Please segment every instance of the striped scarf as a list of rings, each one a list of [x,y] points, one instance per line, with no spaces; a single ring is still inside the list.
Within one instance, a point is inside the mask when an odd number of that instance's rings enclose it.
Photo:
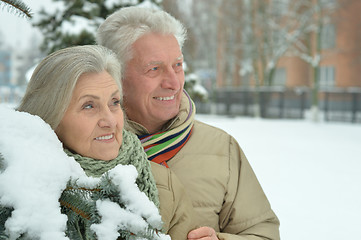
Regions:
[[[188,99],[189,109],[188,115],[183,123],[176,127],[172,129],[165,131],[159,132],[154,134],[150,134],[138,136],[147,155],[149,160],[165,166],[168,168],[167,161],[177,154],[182,147],[183,147],[190,137],[192,132],[195,112],[195,106],[193,102],[190,98],[188,94],[184,91],[185,95]]]

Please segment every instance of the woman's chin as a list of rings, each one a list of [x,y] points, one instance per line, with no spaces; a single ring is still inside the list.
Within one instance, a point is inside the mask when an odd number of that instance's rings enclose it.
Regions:
[[[118,156],[119,150],[112,153],[104,154],[104,152],[97,154],[83,154],[84,157],[87,157],[103,161],[110,161],[114,159]]]
[[[116,158],[117,156],[117,154],[113,154],[115,155],[104,156],[100,156],[99,158],[96,158],[103,161],[110,161]]]

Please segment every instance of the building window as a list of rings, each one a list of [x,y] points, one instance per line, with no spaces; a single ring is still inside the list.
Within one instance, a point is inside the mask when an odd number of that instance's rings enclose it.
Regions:
[[[285,86],[286,84],[286,69],[284,68],[276,68],[274,74],[272,78],[272,85],[275,86]]]
[[[335,26],[332,24],[326,24],[328,25],[324,25],[321,30],[321,48],[323,49],[327,49],[334,48],[335,46],[336,33],[335,32]]]
[[[335,68],[331,66],[321,66],[319,69],[319,83],[320,87],[334,87],[335,85]]]

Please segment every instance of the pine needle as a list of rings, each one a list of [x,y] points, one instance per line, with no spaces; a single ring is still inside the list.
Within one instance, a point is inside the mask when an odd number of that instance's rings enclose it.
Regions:
[[[14,11],[21,16],[24,16],[28,18],[32,18],[32,16],[31,9],[25,4],[22,1],[18,0],[1,0],[0,2],[0,6],[3,2],[10,10],[10,11],[12,10]]]

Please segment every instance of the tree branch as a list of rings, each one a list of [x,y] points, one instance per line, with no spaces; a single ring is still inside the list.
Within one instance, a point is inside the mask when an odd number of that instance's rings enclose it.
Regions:
[[[22,1],[18,0],[1,0],[0,3],[5,3],[9,8],[9,9],[13,10],[17,13],[22,16],[24,16],[28,18],[32,18],[32,16],[31,9],[25,4]]]

